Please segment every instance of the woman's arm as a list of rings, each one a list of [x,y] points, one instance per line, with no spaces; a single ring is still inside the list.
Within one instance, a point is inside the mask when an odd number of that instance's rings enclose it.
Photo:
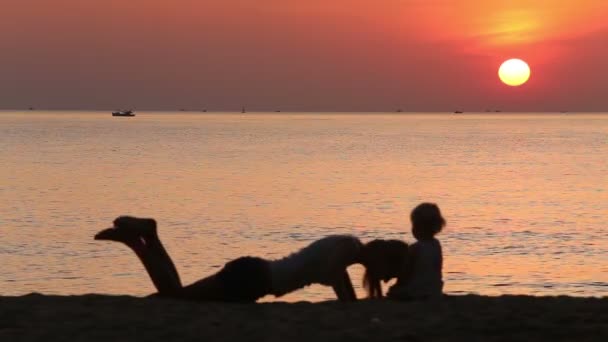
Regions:
[[[333,289],[339,301],[356,301],[357,299],[352,283],[347,270],[344,270],[342,276],[338,279],[337,283],[332,286]]]

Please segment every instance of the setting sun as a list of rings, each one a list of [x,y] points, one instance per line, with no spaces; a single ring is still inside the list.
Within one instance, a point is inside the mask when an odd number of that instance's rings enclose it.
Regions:
[[[520,59],[509,59],[501,64],[498,73],[500,79],[504,83],[510,86],[519,86],[527,82],[530,76],[530,69],[527,63]]]

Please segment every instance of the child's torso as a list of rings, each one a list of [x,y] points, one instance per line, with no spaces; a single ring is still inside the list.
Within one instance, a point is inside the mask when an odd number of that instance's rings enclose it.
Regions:
[[[411,248],[414,248],[416,255],[410,267],[412,267],[409,279],[406,284],[406,288],[408,295],[415,297],[421,297],[441,295],[443,287],[442,272],[442,253],[441,246],[438,240],[434,239],[430,240],[420,240],[412,244]]]

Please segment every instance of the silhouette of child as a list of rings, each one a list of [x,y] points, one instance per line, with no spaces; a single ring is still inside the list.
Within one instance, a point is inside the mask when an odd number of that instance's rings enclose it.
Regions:
[[[443,288],[442,271],[443,258],[441,244],[435,237],[442,229],[445,225],[445,220],[442,216],[439,207],[433,203],[422,203],[413,209],[410,217],[412,224],[412,231],[413,235],[417,241],[409,246],[408,252],[408,256],[405,268],[399,277],[397,283],[390,288],[387,294],[388,298],[401,299],[417,299],[436,298],[441,296]]]

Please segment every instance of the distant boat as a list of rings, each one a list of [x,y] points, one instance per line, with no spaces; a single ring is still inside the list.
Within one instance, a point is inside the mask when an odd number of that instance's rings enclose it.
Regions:
[[[462,114],[463,112],[458,110],[453,112],[455,114]]]
[[[127,110],[125,111],[116,111],[112,112],[112,116],[127,117],[134,117],[135,115],[135,113],[131,110]]]
[[[396,112],[401,113],[402,112],[402,108],[401,110],[400,108],[396,110]]]
[[[241,113],[246,113],[245,107],[242,107],[242,109]]]

